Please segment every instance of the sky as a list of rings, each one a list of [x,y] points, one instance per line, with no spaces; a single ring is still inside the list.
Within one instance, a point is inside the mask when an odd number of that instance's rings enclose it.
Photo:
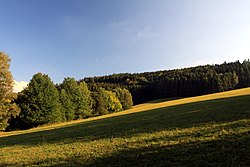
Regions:
[[[85,77],[107,75],[115,73],[135,73],[139,72],[163,70],[209,64],[219,64],[225,62],[242,61],[250,58],[250,0],[244,0],[39,0],[0,0],[1,5],[0,16],[0,50],[11,56],[11,71],[17,83],[29,82],[33,75],[39,72],[48,74],[55,83],[61,83],[65,77],[73,77],[80,80]]]

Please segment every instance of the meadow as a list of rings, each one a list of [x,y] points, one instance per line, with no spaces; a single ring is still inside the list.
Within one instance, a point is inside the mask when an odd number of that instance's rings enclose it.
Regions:
[[[250,166],[250,88],[242,89],[189,98],[169,99],[161,99],[135,106],[132,109],[121,112],[83,120],[79,120],[70,122],[44,126],[23,131],[5,132],[0,133],[0,166],[111,166]]]

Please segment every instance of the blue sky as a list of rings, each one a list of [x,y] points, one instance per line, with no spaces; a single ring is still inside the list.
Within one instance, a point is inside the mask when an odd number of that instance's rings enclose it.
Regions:
[[[68,76],[80,79],[89,76],[107,75],[115,73],[152,71],[186,67],[204,64],[220,63],[246,59],[250,58],[250,0],[244,0],[123,0],[1,0],[0,21],[0,50],[10,55],[12,59],[11,70],[16,81],[29,81],[35,73],[40,72],[48,74],[54,82],[58,83]]]

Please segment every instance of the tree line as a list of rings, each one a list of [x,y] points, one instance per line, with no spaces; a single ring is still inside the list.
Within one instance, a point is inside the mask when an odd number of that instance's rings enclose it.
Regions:
[[[246,87],[250,87],[250,61],[245,59],[242,63],[238,61],[231,63],[225,63],[218,65],[207,65],[188,68],[131,74],[130,73],[116,74],[98,77],[88,77],[78,81],[70,77],[64,79],[62,83],[58,84],[54,84],[48,75],[40,73],[35,74],[30,81],[28,85],[24,90],[17,94],[12,92],[13,86],[13,78],[9,69],[11,60],[7,54],[0,52],[0,131],[19,129],[26,129],[45,124],[75,120],[117,112],[131,108],[133,104],[137,104],[160,98],[185,97],[201,95]]]
[[[132,97],[130,93],[127,89],[118,87],[111,90],[107,90],[103,88],[96,85],[88,85],[85,81],[79,82],[73,78],[69,77],[64,79],[64,81],[60,84],[54,84],[48,75],[40,73],[36,73],[33,77],[26,88],[21,92],[19,93],[15,102],[20,108],[20,113],[16,118],[12,118],[9,125],[8,129],[25,129],[34,127],[45,124],[75,120],[82,119],[90,117],[98,116],[107,114],[117,112],[131,108],[133,104]]]
[[[245,59],[242,63],[238,61],[230,63],[225,63],[218,65],[207,65],[188,68],[161,71],[140,73],[130,74],[131,73],[118,74],[114,74],[106,76],[96,77],[92,77],[84,78],[83,81],[90,83],[96,83],[108,89],[114,87],[118,86],[123,87],[127,89],[131,92],[133,99],[134,104],[139,104],[147,101],[154,100],[160,98],[183,97],[187,97],[201,95],[218,92],[230,90],[239,88],[250,87],[250,61]]]
[[[10,60],[9,56],[1,52],[0,53],[0,59],[1,63],[0,68],[0,96],[1,94],[0,103],[0,130],[5,130],[26,129],[46,124],[69,121],[107,114],[117,112],[131,108],[133,104],[132,97],[129,91],[124,88],[117,87],[107,90],[93,83],[89,84],[83,81],[80,82],[71,77],[65,78],[61,84],[54,84],[48,75],[40,73],[35,74],[30,81],[28,85],[24,90],[17,94],[12,92],[13,84],[13,79],[9,68]]]

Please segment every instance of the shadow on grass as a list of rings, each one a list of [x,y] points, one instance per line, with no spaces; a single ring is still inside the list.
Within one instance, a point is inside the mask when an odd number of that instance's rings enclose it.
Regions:
[[[250,165],[250,137],[249,133],[244,133],[236,135],[228,135],[218,140],[207,141],[201,142],[185,143],[169,146],[151,145],[151,146],[134,149],[123,150],[115,152],[113,154],[102,157],[97,158],[86,161],[83,156],[75,154],[75,156],[64,158],[47,159],[42,161],[38,161],[34,163],[26,164],[28,166],[41,166],[43,165],[52,167],[61,166],[67,167],[74,166],[84,166],[88,167],[103,166],[107,167],[108,166],[138,166],[197,166],[209,167],[220,166],[239,166],[246,167]],[[7,166],[10,164],[2,164]]]
[[[173,98],[163,98],[159,99],[146,102],[147,103],[157,103],[164,102],[168,101],[181,99],[181,97],[177,97]]]
[[[50,130],[35,132],[4,137],[0,137],[0,149],[7,146],[20,145],[29,146],[42,144],[43,143],[69,143],[77,141],[89,141],[107,138],[129,136],[140,133],[154,132],[161,130],[166,130],[180,128],[187,128],[213,122],[218,123],[235,121],[241,119],[246,119],[250,118],[250,95],[245,96],[241,96],[198,102],[179,105],[155,109],[142,112],[134,113],[97,120],[91,121]]]
[[[237,136],[228,136],[224,139],[212,141],[190,143],[180,144],[169,146],[164,147],[157,145],[135,149],[116,152],[109,156],[96,159],[96,160],[85,166],[151,166],[222,166],[249,166],[250,164],[249,155],[250,157],[250,137],[248,133]],[[73,161],[69,160],[71,162],[75,162]]]

